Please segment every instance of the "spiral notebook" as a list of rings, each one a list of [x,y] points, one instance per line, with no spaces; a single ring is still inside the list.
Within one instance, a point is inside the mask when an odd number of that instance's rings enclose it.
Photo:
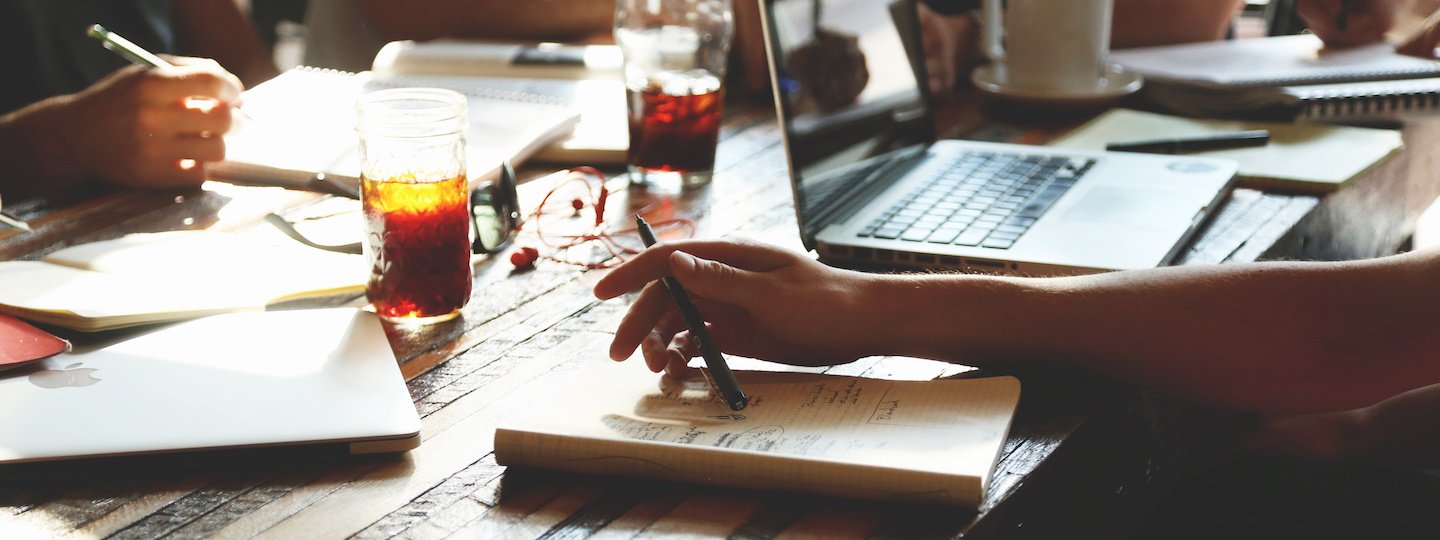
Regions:
[[[210,167],[210,178],[230,182],[330,191],[354,194],[358,188],[359,166],[358,139],[354,130],[356,98],[365,93],[388,88],[415,87],[437,87],[455,90],[468,96],[467,170],[472,180],[498,177],[501,164],[506,158],[514,164],[525,160],[542,147],[572,130],[580,116],[574,108],[551,97],[484,85],[484,79],[459,76],[377,76],[369,72],[352,73],[299,66],[245,92],[241,97],[245,115],[226,136],[227,159]],[[326,181],[316,180],[322,172]]]
[[[1391,45],[1383,43],[1342,50],[1328,51],[1313,34],[1142,48],[1116,51],[1110,59],[1128,70],[1142,74],[1148,80],[1141,96],[1160,108],[1188,115],[1280,120],[1361,121],[1400,121],[1410,116],[1440,112],[1440,62],[1397,54]]]

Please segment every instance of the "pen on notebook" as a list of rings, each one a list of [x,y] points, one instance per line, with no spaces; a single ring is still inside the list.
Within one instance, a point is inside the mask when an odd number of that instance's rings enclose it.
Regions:
[[[162,58],[148,51],[116,33],[109,31],[99,24],[92,24],[87,30],[88,36],[100,41],[105,48],[118,54],[133,63],[153,68],[172,68],[176,67]],[[255,120],[237,106],[232,108],[248,120],[253,121]]]
[[[671,295],[692,337],[697,341],[706,365],[712,376],[711,382],[716,386],[723,399],[732,410],[742,410],[748,403],[749,399],[743,392],[737,380],[719,350],[687,292],[674,277],[667,276],[662,278],[662,284]],[[644,219],[637,215],[635,217],[638,231],[646,247],[653,246],[657,241],[652,229]]]
[[[1114,151],[1152,153],[1175,154],[1266,145],[1269,141],[1269,133],[1265,130],[1249,130],[1243,131],[1212,134],[1193,137],[1156,139],[1108,143],[1105,150]]]

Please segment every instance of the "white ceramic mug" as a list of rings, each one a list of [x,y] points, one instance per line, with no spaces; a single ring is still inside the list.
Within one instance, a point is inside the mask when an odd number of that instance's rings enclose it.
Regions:
[[[1018,89],[1052,92],[1059,94],[1083,93],[1096,90],[1104,81],[1105,60],[1108,55],[1113,0],[984,0],[984,28],[986,53],[995,64],[1000,83]]]

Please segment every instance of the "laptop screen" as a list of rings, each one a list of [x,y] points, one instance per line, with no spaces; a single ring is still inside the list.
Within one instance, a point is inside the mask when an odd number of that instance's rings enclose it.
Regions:
[[[808,245],[814,233],[813,227],[848,194],[863,187],[887,163],[895,159],[900,150],[933,140],[933,128],[922,83],[924,71],[913,0],[767,0],[765,18],[770,32],[768,45],[776,81],[776,99],[782,120],[799,218]]]

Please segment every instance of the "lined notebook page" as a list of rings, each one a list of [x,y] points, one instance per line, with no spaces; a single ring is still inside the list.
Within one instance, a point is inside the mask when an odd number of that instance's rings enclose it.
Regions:
[[[814,492],[849,498],[922,501],[974,507],[978,504],[1002,448],[1019,396],[1019,381],[1010,377],[931,381],[902,381],[797,373],[737,371],[751,404],[742,411],[732,411],[714,396],[703,380],[674,383],[650,373],[637,361],[619,363],[601,360],[586,364],[560,399],[544,405],[525,418],[496,430],[497,462],[602,474],[638,475],[680,481],[762,489]]]

